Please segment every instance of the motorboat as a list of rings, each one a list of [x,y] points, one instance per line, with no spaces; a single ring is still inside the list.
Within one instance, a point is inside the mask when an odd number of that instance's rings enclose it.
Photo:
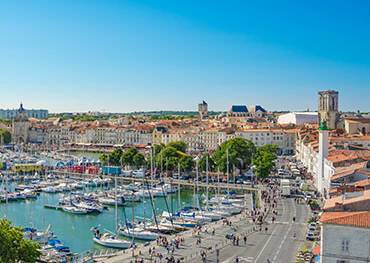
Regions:
[[[85,209],[92,212],[96,212],[100,213],[103,212],[104,208],[104,207],[97,203],[93,202],[90,202],[83,201],[79,202],[72,202],[73,205],[78,208]]]
[[[45,231],[37,231],[37,229],[29,227],[23,229],[24,233],[24,238],[32,240],[40,244],[44,244],[54,237],[54,235],[50,230],[51,226],[49,225]]]
[[[75,207],[76,206],[69,206],[65,205],[67,206],[62,206],[62,210],[69,213],[82,215],[83,214],[87,214],[89,211],[87,209]]]
[[[101,204],[108,205],[112,205],[110,206],[116,205],[116,202],[118,206],[122,206],[126,203],[125,202],[122,198],[118,198],[118,196],[116,201],[114,197],[99,197],[98,199]]]

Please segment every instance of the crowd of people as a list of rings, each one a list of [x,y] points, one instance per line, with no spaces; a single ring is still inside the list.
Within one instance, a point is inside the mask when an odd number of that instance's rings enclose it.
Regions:
[[[278,183],[270,182],[267,186],[265,190],[261,191],[262,207],[252,209],[241,216],[241,220],[245,220],[247,218],[251,218],[254,224],[256,230],[268,232],[268,227],[265,223],[267,215],[271,213],[271,222],[274,223],[278,214],[277,209],[277,201],[280,197],[280,191],[278,185]],[[149,247],[149,252],[150,262],[156,262],[179,263],[184,262],[182,258],[175,257],[175,251],[184,246],[185,241],[184,237],[177,237],[171,240],[166,237],[159,237],[156,242],[157,246],[165,248],[167,252],[161,253],[154,247]],[[247,246],[247,242],[248,238],[246,234],[237,233],[236,224],[235,227],[230,219],[222,219],[222,226],[228,226],[236,233],[225,237],[230,240],[233,246],[240,246],[242,245]],[[202,233],[213,235],[215,235],[216,230],[213,228],[198,226],[192,230],[191,237],[195,239],[195,243],[197,247],[201,247],[203,242],[202,237]],[[200,250],[200,255],[202,262],[206,262],[209,251],[206,247]],[[217,258],[220,256],[220,249],[216,249]],[[142,263],[138,257],[134,263]],[[235,256],[235,262],[239,262],[240,258]]]

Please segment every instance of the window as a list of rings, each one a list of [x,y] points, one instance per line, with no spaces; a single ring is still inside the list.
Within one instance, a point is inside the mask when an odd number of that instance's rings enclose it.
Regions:
[[[342,251],[347,252],[349,251],[349,240],[342,240]]]

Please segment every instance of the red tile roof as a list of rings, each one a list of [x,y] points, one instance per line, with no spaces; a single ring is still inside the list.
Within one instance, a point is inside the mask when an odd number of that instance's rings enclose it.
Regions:
[[[324,211],[329,210],[338,209],[342,206],[344,206],[349,207],[359,203],[363,203],[363,206],[368,208],[369,207],[370,209],[370,190],[365,190],[360,193],[358,192],[352,196],[349,194],[343,196],[343,195],[327,199],[325,202],[324,207]]]
[[[364,228],[370,228],[370,211],[362,211],[358,212],[325,212],[321,215],[320,220],[320,222],[328,224],[346,225]]]

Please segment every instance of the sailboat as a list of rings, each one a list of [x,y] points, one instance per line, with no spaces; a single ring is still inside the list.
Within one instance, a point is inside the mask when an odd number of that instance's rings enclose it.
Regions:
[[[156,240],[159,236],[159,234],[148,230],[143,226],[140,224],[135,224],[134,221],[135,218],[134,213],[134,207],[132,207],[132,223],[127,222],[127,219],[124,226],[120,226],[118,230],[119,234],[124,235],[122,236],[130,237],[134,239],[149,240]],[[147,182],[147,188],[149,197],[151,201],[152,202],[152,197],[149,189],[149,185]],[[151,202],[151,204],[153,209],[153,202],[152,204]],[[154,213],[154,208],[153,211]],[[156,224],[157,226],[157,221]],[[126,219],[126,215],[125,218]]]
[[[124,240],[118,238],[117,235],[107,230],[106,231],[105,233],[101,234],[98,228],[93,228],[92,230],[94,233],[93,241],[96,243],[106,247],[112,248],[125,249],[131,247],[132,243],[128,241]],[[115,175],[115,221],[116,231],[118,228],[118,213],[117,208],[118,210],[117,197],[117,179]]]
[[[94,234],[93,241],[96,243],[106,247],[112,248],[125,249],[130,248],[132,243],[128,241],[117,238],[117,235],[109,232],[108,231],[102,234],[100,234],[100,232],[96,227],[94,230],[93,228]]]

